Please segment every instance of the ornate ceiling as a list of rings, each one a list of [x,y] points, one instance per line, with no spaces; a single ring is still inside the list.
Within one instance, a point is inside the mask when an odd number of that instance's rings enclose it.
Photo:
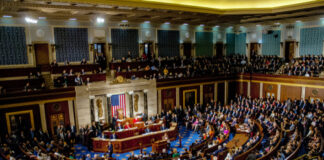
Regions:
[[[230,25],[256,23],[270,23],[291,20],[319,17],[323,17],[324,13],[324,0],[53,0],[17,0],[7,1],[1,0],[0,15],[10,14],[16,17],[29,15],[37,17],[40,16],[45,16],[49,19],[67,19],[73,17],[79,20],[89,21],[95,17],[100,16],[105,18],[109,21],[120,21],[125,19],[130,22],[139,23],[149,20],[153,23],[160,23],[169,22],[173,24],[179,24],[186,23],[194,25],[204,24],[209,26],[218,25]]]

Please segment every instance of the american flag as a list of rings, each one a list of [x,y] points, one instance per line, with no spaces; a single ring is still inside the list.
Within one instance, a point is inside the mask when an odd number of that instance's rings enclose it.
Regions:
[[[117,95],[112,95],[111,98],[111,103],[113,116],[118,115],[117,111],[118,109],[122,109],[124,113],[124,117],[126,114],[126,105],[125,94],[121,94]]]

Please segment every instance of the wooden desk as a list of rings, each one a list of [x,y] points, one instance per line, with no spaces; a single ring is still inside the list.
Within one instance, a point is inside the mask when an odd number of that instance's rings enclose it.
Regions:
[[[107,147],[109,140],[113,145],[113,152],[116,153],[123,153],[138,149],[140,148],[139,142],[140,143],[142,143],[142,147],[146,147],[151,146],[153,142],[157,140],[161,140],[166,132],[170,140],[175,140],[177,137],[178,133],[177,126],[176,124],[172,124],[172,126],[167,130],[152,132],[148,134],[144,134],[130,137],[126,138],[113,140],[97,138],[93,138],[93,151],[98,152],[107,152]]]
[[[242,133],[236,133],[233,139],[231,141],[230,140],[226,146],[226,148],[230,149],[235,147],[239,147],[245,144],[249,139],[249,138],[248,134]]]
[[[145,127],[140,127],[142,128],[134,128],[126,129],[118,131],[115,132],[115,133],[117,137],[117,139],[121,139],[130,137],[143,134],[144,132],[145,134]],[[163,124],[159,123],[157,124],[152,124],[147,126],[147,128],[148,126],[151,132],[158,131],[159,131],[162,125]],[[113,133],[113,131],[111,131],[105,130],[104,133],[108,139]]]
[[[159,141],[155,141],[152,145],[152,152],[157,153],[161,153],[163,149],[167,149],[167,143],[168,145],[167,140],[157,140]]]

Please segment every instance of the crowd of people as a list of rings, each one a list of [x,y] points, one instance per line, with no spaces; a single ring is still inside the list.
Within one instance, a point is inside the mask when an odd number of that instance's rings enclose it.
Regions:
[[[198,77],[216,75],[224,75],[236,73],[262,73],[266,74],[275,72],[281,67],[282,63],[282,58],[275,56],[252,56],[249,63],[247,56],[241,55],[230,55],[232,56],[221,57],[223,58],[211,57],[196,57],[192,58],[188,57],[159,57],[156,59],[146,59],[140,58],[136,59],[124,58],[120,61],[113,59],[111,63],[118,67],[115,68],[117,75],[119,75],[125,72],[129,74],[131,79],[141,78],[150,79],[156,79],[160,80],[163,79],[186,78]],[[122,63],[129,62],[127,66]],[[133,63],[137,65],[131,65],[130,63]],[[143,72],[145,73],[137,74],[139,72]]]
[[[9,134],[5,135],[5,137],[1,139],[1,143],[0,152],[4,158],[12,160],[17,159],[36,159],[40,160],[61,159],[74,159],[74,154],[72,148],[75,143],[76,131],[74,126],[63,127],[63,125],[59,125],[55,130],[54,134],[49,133],[40,129],[36,131],[32,128],[28,129],[30,130],[22,129],[25,127],[21,127],[14,130]]]
[[[318,77],[321,72],[323,71],[324,67],[324,58],[322,55],[318,56],[314,56],[306,55],[308,56],[303,56],[299,58],[296,58],[292,59],[290,64],[285,65],[283,69],[283,73],[288,75],[290,76],[292,75],[297,76],[314,77]]]

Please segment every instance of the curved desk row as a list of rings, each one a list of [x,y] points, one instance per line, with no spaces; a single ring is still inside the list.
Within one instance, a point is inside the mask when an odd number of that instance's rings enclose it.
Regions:
[[[91,139],[93,140],[93,151],[98,152],[107,152],[107,148],[109,140],[112,143],[113,147],[113,152],[116,153],[123,153],[138,149],[142,147],[146,147],[151,146],[153,142],[160,140],[166,132],[170,140],[175,140],[177,137],[178,133],[178,129],[176,124],[173,124],[169,129],[161,131],[152,132],[148,134],[144,134],[130,137],[121,139],[110,140],[110,139],[95,138]]]

